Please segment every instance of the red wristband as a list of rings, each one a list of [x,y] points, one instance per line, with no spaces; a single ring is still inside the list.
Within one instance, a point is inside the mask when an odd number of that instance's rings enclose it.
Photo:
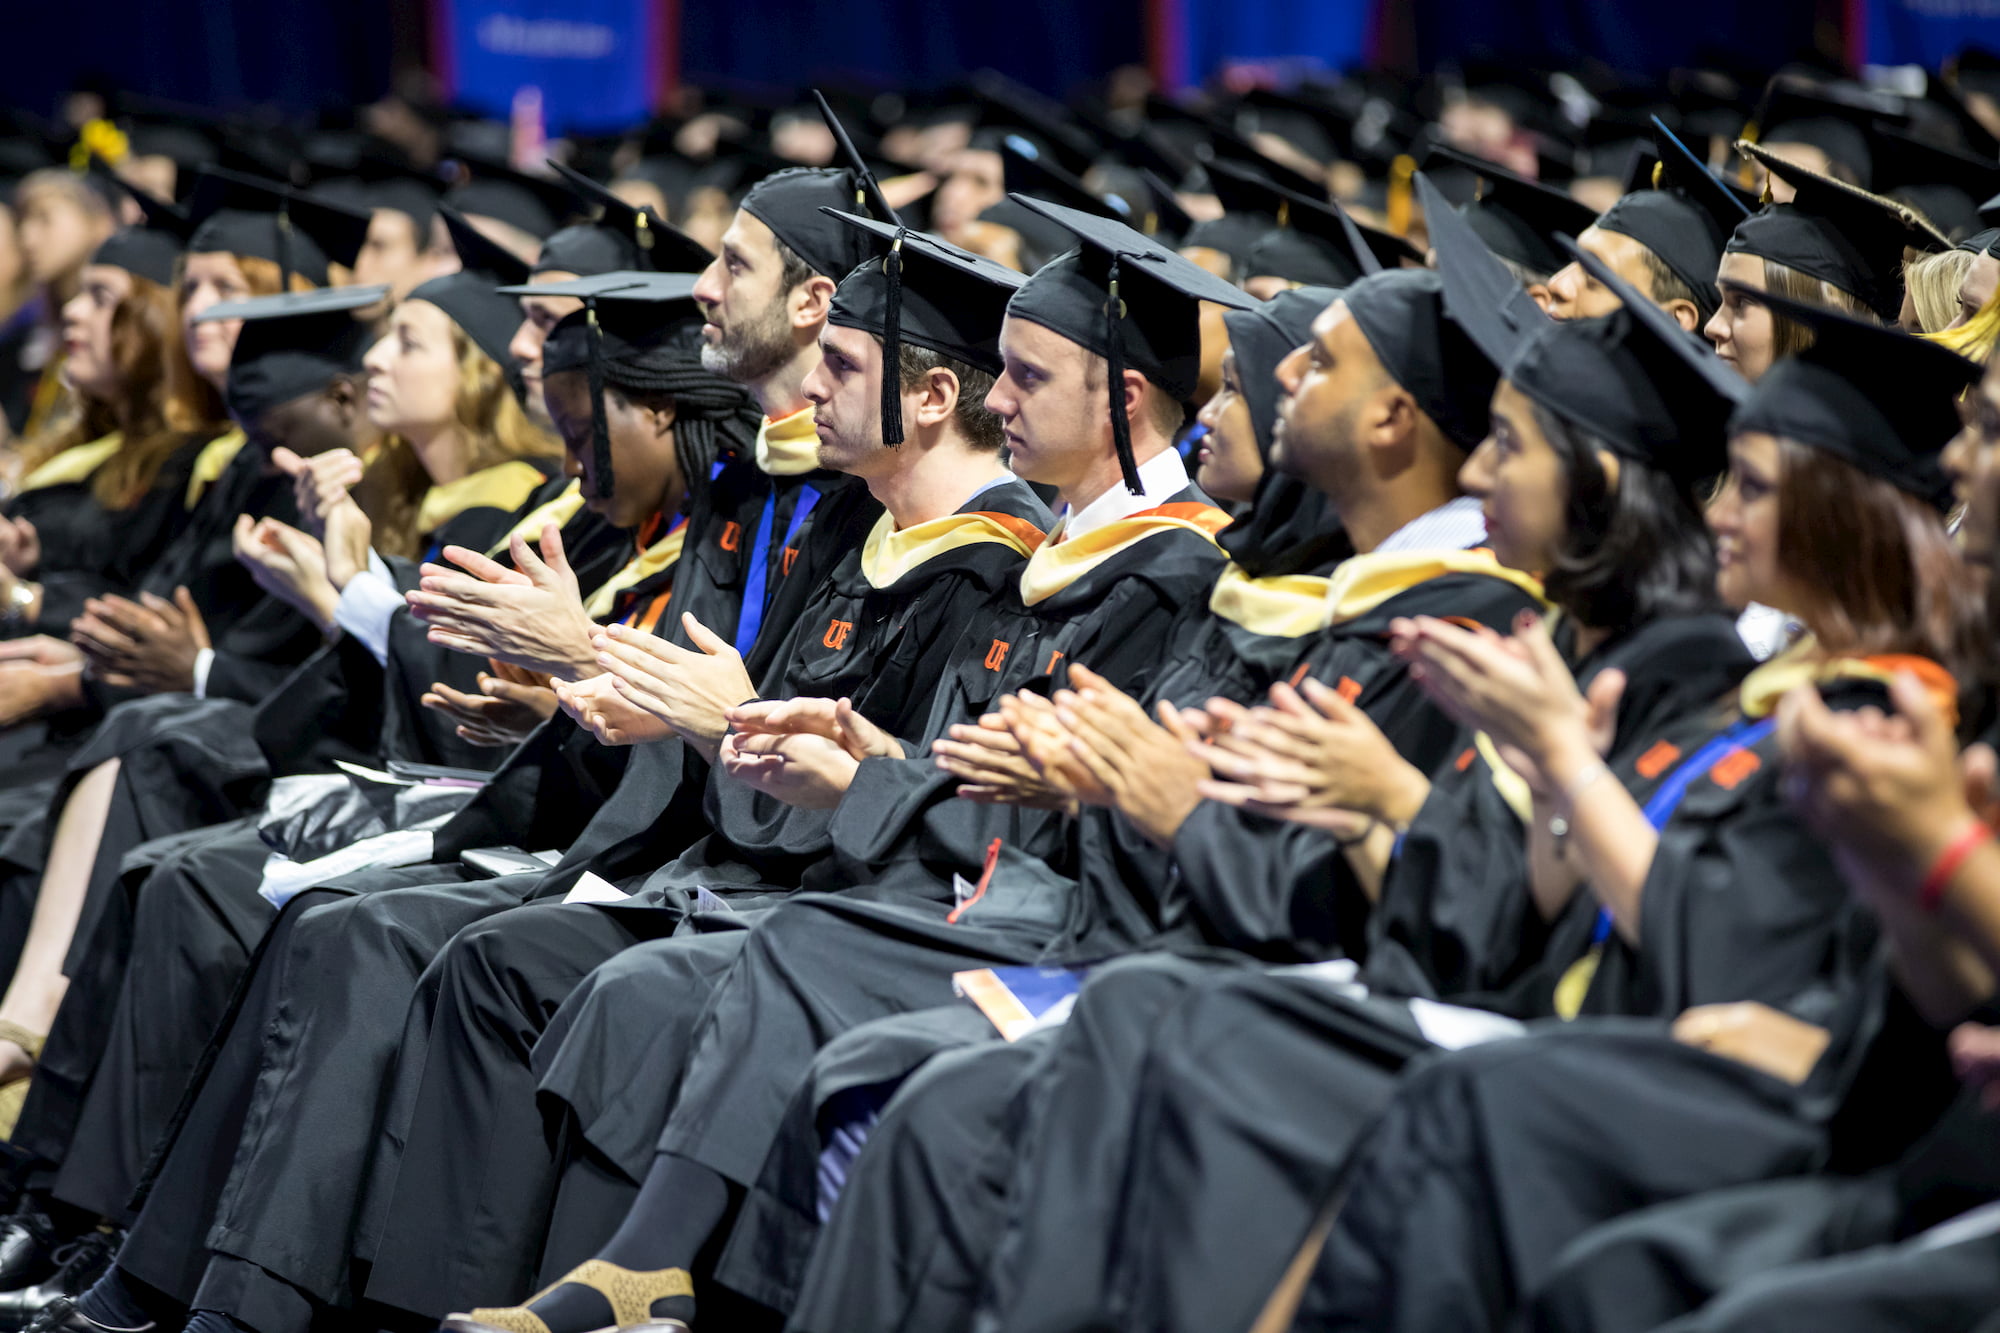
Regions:
[[[1925,912],[1936,912],[1953,876],[1966,858],[1978,847],[1993,838],[1993,831],[1983,822],[1974,820],[1952,840],[1936,859],[1918,889],[1918,903]]]

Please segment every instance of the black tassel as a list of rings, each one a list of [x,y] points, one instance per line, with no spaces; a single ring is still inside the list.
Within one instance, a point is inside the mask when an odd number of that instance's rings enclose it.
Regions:
[[[281,273],[280,293],[291,291],[294,266],[292,259],[292,247],[293,229],[288,210],[281,204],[275,219],[277,235],[277,257]]]
[[[890,447],[899,446],[905,439],[901,408],[900,355],[901,348],[900,319],[902,300],[902,258],[903,233],[900,229],[883,261],[886,284],[880,402],[881,432],[883,443]]]
[[[1125,406],[1124,373],[1121,326],[1126,311],[1120,296],[1120,266],[1118,257],[1114,252],[1109,272],[1108,299],[1105,305],[1107,378],[1110,396],[1110,411],[1114,445],[1124,482],[1130,493],[1136,496],[1144,494],[1131,444],[1129,422]]]
[[[589,336],[587,364],[588,387],[591,401],[594,477],[597,498],[609,499],[613,493],[612,460],[604,392],[602,332],[594,302],[586,302],[586,320]]]

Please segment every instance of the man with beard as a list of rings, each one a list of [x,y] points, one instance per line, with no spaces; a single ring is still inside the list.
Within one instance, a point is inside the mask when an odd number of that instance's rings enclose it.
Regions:
[[[450,862],[367,873],[295,896],[270,930],[168,1148],[157,1155],[146,1201],[114,1269],[76,1306],[51,1315],[120,1326],[137,1307],[126,1273],[178,1305],[196,1307],[199,1327],[302,1328],[319,1308],[348,1300],[348,1254],[367,1244],[354,1238],[368,1147],[377,1137],[377,1087],[395,1058],[407,1003],[426,964],[460,927],[533,898],[561,897],[589,872],[612,878],[661,865],[703,830],[698,807],[706,767],[679,735],[721,735],[721,711],[755,692],[742,684],[769,668],[811,593],[881,512],[862,484],[819,472],[810,409],[799,390],[820,355],[817,344],[835,282],[867,253],[859,232],[824,215],[821,206],[852,206],[856,180],[847,170],[800,171],[768,177],[747,195],[725,249],[693,291],[706,316],[704,366],[740,367],[766,418],[754,444],[754,466],[727,469],[714,480],[677,563],[675,606],[714,604],[711,589],[728,590],[740,613],[717,628],[674,624],[687,706],[672,737],[641,747],[610,797],[592,811],[576,811],[576,783],[561,770],[531,775],[523,792],[504,768],[484,809],[438,833],[434,856],[444,859],[487,844],[541,839],[552,811],[573,841],[557,867],[481,880]],[[425,592],[450,592],[433,566]]]

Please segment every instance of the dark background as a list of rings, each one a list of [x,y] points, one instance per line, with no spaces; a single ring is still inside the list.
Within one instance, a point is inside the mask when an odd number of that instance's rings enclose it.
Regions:
[[[370,101],[386,90],[393,70],[425,60],[426,0],[43,0],[11,0],[7,31],[9,71],[4,100],[46,113],[78,80],[97,79],[124,90],[221,108],[269,101],[300,112]],[[680,0],[680,75],[691,83],[722,78],[790,88],[814,78],[922,87],[936,85],[989,65],[1057,95],[1120,64],[1147,61],[1149,24],[1164,12],[1198,35],[1239,22],[1244,42],[1254,46],[1262,15],[1257,0],[917,0]],[[1839,52],[1842,0],[1380,0],[1373,39],[1380,61],[1396,68],[1424,70],[1474,51],[1561,66],[1595,59],[1613,68],[1647,74],[1699,61],[1766,70],[1816,45]]]

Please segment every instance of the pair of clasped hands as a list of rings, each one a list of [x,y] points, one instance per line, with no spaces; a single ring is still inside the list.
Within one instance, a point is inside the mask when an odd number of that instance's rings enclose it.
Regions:
[[[42,633],[0,642],[0,727],[83,703],[85,674],[110,686],[148,694],[191,690],[198,654],[211,646],[205,623],[188,590],[181,586],[170,599],[147,591],[135,599],[112,593],[86,599],[67,640]],[[40,539],[31,520],[0,517],[0,599],[13,605],[18,590],[39,610],[41,589],[31,579],[41,563]]]

